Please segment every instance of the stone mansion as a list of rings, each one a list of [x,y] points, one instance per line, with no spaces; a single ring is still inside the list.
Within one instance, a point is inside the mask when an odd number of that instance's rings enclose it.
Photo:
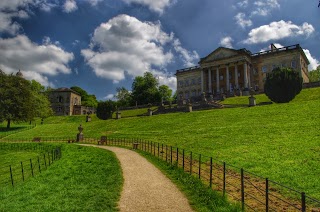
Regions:
[[[197,99],[205,92],[207,96],[219,97],[222,93],[227,96],[242,95],[248,95],[251,88],[258,92],[264,92],[264,82],[267,73],[272,71],[275,67],[290,67],[299,71],[304,83],[309,82],[308,73],[308,68],[309,62],[303,50],[299,44],[280,48],[276,48],[272,43],[270,50],[257,53],[252,53],[245,48],[237,50],[228,48],[220,47],[215,50],[207,56],[199,60],[199,66],[182,69],[176,71],[178,100]]]

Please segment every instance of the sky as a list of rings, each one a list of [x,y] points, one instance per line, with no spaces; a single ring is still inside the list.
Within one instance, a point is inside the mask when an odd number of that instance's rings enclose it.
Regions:
[[[160,85],[165,84],[175,91],[176,85],[175,70],[198,65],[199,59],[206,56],[220,46],[237,49],[246,48],[253,53],[269,49],[270,43],[274,43],[277,47],[300,44],[310,62],[309,71],[314,69],[320,64],[320,11],[319,0],[195,0],[0,0],[0,69],[6,73],[15,73],[20,69],[26,79],[33,79],[45,86],[49,86],[53,88],[79,86],[91,94],[95,94],[99,100],[113,99],[117,88],[122,86],[129,90],[135,77],[141,76],[148,71],[154,74],[158,80]]]

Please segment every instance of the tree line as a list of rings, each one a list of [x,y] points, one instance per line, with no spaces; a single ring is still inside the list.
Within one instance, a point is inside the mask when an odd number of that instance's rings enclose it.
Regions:
[[[119,107],[125,107],[139,105],[154,104],[167,101],[172,101],[176,99],[176,94],[172,95],[172,90],[166,85],[160,85],[159,87],[159,82],[153,74],[149,72],[145,72],[143,76],[136,76],[132,84],[132,90],[130,91],[123,87],[118,87],[116,90],[116,96],[115,94],[116,101],[109,100],[102,102],[104,101],[98,102],[97,113],[98,118],[103,119],[107,119],[112,117],[112,113]]]

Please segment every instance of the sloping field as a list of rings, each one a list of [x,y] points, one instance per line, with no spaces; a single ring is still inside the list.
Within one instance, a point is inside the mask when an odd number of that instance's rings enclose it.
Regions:
[[[31,130],[11,135],[7,138],[31,138],[37,136],[47,137],[58,136],[76,136],[78,126],[82,122],[85,137],[98,137],[105,135],[112,137],[140,138],[172,145],[206,155],[215,157],[226,162],[292,187],[306,192],[310,195],[320,199],[320,109],[320,88],[304,89],[292,102],[285,104],[275,104],[252,107],[244,107],[248,102],[248,97],[240,97],[227,99],[223,103],[240,107],[200,111],[189,113],[177,113],[145,117],[134,117],[117,120],[100,121],[95,118],[89,123],[85,123],[85,117],[75,117],[51,118],[45,121],[45,125],[39,125]],[[257,103],[269,101],[264,95],[257,95]],[[64,122],[55,122],[59,119]]]

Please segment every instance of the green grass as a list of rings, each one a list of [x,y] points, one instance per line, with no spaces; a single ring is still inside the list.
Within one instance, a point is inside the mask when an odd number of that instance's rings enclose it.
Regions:
[[[252,107],[241,107],[200,111],[189,113],[179,113],[160,115],[149,117],[134,117],[117,120],[100,121],[96,119],[90,123],[83,123],[85,137],[98,137],[105,135],[113,137],[136,138],[146,139],[171,145],[188,150],[217,158],[231,164],[289,186],[304,191],[309,195],[320,199],[320,153],[320,87],[312,89],[304,89],[292,102],[285,104],[275,104]],[[64,117],[70,120],[62,123],[39,125],[36,128],[9,136],[16,139],[31,138],[38,136],[75,136],[78,132],[77,127],[81,124],[72,117]],[[238,105],[248,103],[248,96],[225,99],[225,103]],[[257,103],[268,101],[264,95],[257,95]]]
[[[30,179],[24,183],[14,188],[8,188],[0,193],[0,211],[117,211],[117,206],[123,181],[120,166],[114,154],[108,151],[91,147],[84,147],[70,144],[63,146],[62,158],[54,163],[45,171],[35,177]]]
[[[224,212],[241,211],[240,205],[229,203],[226,198],[216,191],[214,191],[206,186],[198,179],[186,173],[180,168],[173,166],[169,165],[165,162],[159,160],[153,156],[145,152],[139,151],[140,154],[145,157],[158,168],[170,179],[176,184],[181,191],[185,194],[188,199],[190,204],[194,210],[204,212],[209,212],[213,211],[218,212]]]

